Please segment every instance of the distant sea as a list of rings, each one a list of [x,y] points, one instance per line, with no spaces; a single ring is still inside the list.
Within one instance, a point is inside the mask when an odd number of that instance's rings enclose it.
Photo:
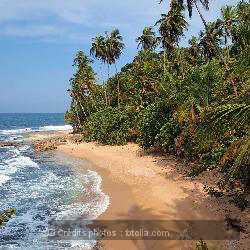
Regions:
[[[94,220],[107,209],[109,202],[109,197],[101,191],[101,177],[93,169],[89,163],[70,157],[58,152],[40,153],[35,152],[26,137],[27,133],[43,131],[52,131],[67,130],[71,128],[69,125],[65,124],[63,114],[0,114],[0,142],[19,142],[21,146],[15,147],[8,147],[0,148],[0,212],[6,209],[12,208],[16,208],[17,214],[2,228],[0,228],[0,249],[42,250],[53,249],[91,249],[95,246],[95,241],[52,241],[47,238],[46,230],[48,227],[48,222],[52,220]],[[81,172],[77,171],[81,166]]]

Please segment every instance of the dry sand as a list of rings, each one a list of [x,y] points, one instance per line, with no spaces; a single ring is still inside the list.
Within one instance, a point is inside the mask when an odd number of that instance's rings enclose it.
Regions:
[[[102,176],[103,180],[102,188],[104,192],[110,196],[110,205],[106,212],[100,216],[99,220],[209,220],[225,220],[227,215],[240,219],[246,227],[250,219],[249,207],[242,213],[233,205],[223,198],[221,199],[212,198],[204,192],[204,185],[212,183],[214,178],[218,178],[214,172],[206,173],[193,180],[186,178],[183,174],[186,169],[184,165],[174,160],[153,153],[147,154],[141,151],[136,144],[129,144],[125,146],[105,146],[94,143],[82,143],[77,145],[69,143],[58,147],[58,150],[76,157],[84,159],[90,162],[96,166],[96,171]],[[195,249],[195,241],[134,241],[102,241],[106,250],[120,250],[124,249],[129,250],[137,249],[142,250],[185,249]],[[235,249],[250,249],[249,234],[242,234],[239,242],[234,241],[208,242],[211,245],[216,245],[226,250]]]

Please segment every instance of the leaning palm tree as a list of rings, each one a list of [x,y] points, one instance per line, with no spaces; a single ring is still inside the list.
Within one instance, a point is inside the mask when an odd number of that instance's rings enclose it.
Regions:
[[[143,31],[143,34],[136,39],[136,41],[138,44],[138,49],[140,46],[144,49],[142,50],[155,50],[156,46],[157,48],[157,43],[158,43],[157,39],[155,35],[156,35],[152,28],[153,27],[145,27]]]
[[[215,21],[217,22],[208,23],[208,26],[209,34],[206,32],[200,32],[200,47],[204,50],[202,50],[205,60],[206,58],[211,59],[215,57],[219,56],[218,49],[219,51],[219,45],[222,43],[221,38],[223,36],[223,32],[221,27],[221,23],[220,20]]]

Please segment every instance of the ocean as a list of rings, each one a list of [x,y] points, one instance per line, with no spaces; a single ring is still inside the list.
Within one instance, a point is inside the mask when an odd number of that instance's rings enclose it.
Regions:
[[[93,167],[90,163],[67,156],[61,153],[56,152],[36,153],[33,149],[25,135],[30,132],[66,130],[72,128],[64,123],[63,114],[0,114],[0,142],[19,142],[21,146],[15,147],[4,147],[0,148],[0,214],[4,209],[15,208],[17,211],[17,215],[12,217],[10,221],[0,228],[0,249],[42,250],[53,249],[92,249],[97,242],[88,240],[74,241],[52,241],[47,237],[46,230],[50,221],[57,220],[94,220],[107,209],[109,202],[109,198],[101,189],[101,177],[94,171]],[[82,171],[77,170],[80,166]]]

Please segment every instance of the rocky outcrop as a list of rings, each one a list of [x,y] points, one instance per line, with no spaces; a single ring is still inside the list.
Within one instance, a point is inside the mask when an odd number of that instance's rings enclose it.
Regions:
[[[0,148],[3,147],[11,147],[12,146],[16,147],[19,145],[17,143],[13,142],[0,142]]]
[[[68,143],[66,142],[75,143],[79,143],[83,142],[83,138],[82,135],[78,134],[69,134],[67,135],[59,135],[51,136],[51,138],[49,138],[37,140],[32,143],[37,151],[43,152],[48,151],[56,150],[59,145],[62,145]]]

